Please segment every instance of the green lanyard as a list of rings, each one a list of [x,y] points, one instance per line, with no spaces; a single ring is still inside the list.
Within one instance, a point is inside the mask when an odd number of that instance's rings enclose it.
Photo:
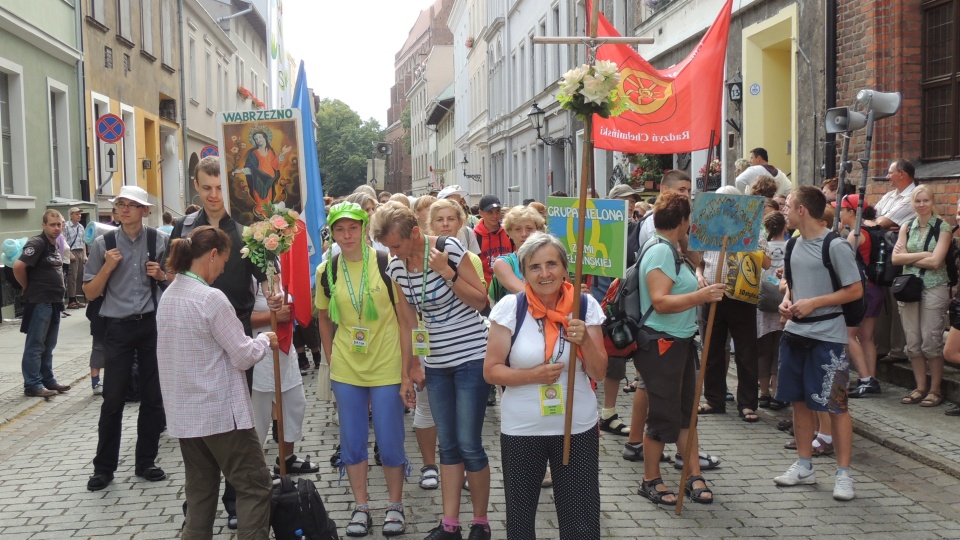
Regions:
[[[360,299],[358,303],[351,281],[350,274],[347,268],[345,259],[341,253],[341,259],[342,267],[351,302],[358,315],[358,319],[362,321],[363,305],[364,300],[363,296],[363,292],[367,277],[365,272],[361,274],[360,291],[359,293]],[[366,247],[365,245],[362,251],[364,259],[367,257]]]
[[[188,270],[183,272],[184,275],[191,278],[195,279],[203,284],[207,286],[209,286],[209,284],[203,278],[196,274],[191,271]]]
[[[420,302],[416,307],[418,312],[418,316],[420,320],[420,327],[423,328],[424,326],[423,310],[425,306],[427,276],[429,243],[427,235],[424,235],[424,252],[422,274]],[[407,269],[407,275],[408,283],[412,282],[409,275],[409,271]],[[416,296],[414,295],[415,304],[416,302]]]

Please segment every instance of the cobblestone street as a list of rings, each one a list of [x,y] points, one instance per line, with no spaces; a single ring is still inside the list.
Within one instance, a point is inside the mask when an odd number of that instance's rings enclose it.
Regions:
[[[776,488],[771,479],[792,464],[796,456],[781,446],[789,437],[774,427],[790,410],[763,414],[763,422],[748,425],[731,413],[701,417],[701,443],[704,450],[722,457],[722,467],[706,473],[717,502],[708,506],[686,502],[681,518],[669,507],[658,508],[636,493],[643,463],[627,463],[619,457],[624,439],[604,433],[600,440],[603,537],[610,538],[664,537],[669,538],[709,537],[714,538],[774,537],[807,538],[826,536],[885,538],[960,538],[960,481],[946,472],[957,454],[956,431],[941,411],[908,411],[926,416],[927,421],[910,423],[898,401],[899,389],[886,386],[883,396],[852,402],[860,431],[868,430],[871,438],[855,437],[853,464],[857,498],[846,504],[832,500],[834,459],[816,458],[820,484],[793,488]],[[121,461],[114,484],[94,494],[85,490],[95,448],[100,399],[91,395],[84,354],[70,361],[56,364],[62,382],[78,382],[73,391],[47,401],[23,397],[17,377],[8,373],[0,402],[6,421],[0,428],[0,534],[4,540],[23,538],[175,538],[182,523],[183,470],[177,441],[163,435],[158,464],[168,472],[168,479],[154,484],[134,476],[132,460],[137,404],[127,405]],[[312,399],[315,392],[315,374],[304,377],[309,402],[304,439],[297,452],[326,465],[338,438],[332,406]],[[415,472],[405,486],[409,538],[420,538],[440,520],[440,492],[419,489],[416,472],[421,464],[411,430],[405,445]],[[490,407],[484,433],[493,471],[490,518],[495,538],[502,538],[505,515],[499,455],[499,407]],[[335,470],[324,466],[316,477],[332,516],[342,530],[349,517],[352,500],[345,477],[341,483]],[[374,539],[378,537],[386,501],[385,482],[375,466],[370,476]],[[544,489],[537,519],[541,538],[556,538],[557,531],[551,491]],[[675,488],[681,475],[668,464],[663,469],[666,483]],[[217,520],[218,538],[233,537],[225,527],[225,515]],[[620,394],[618,406],[622,414],[629,409],[630,395]],[[875,442],[900,444],[913,450],[900,453]],[[6,344],[20,337],[8,328],[0,334]],[[272,463],[276,445],[271,442],[266,450]],[[24,409],[12,418],[9,409]],[[469,518],[469,504],[464,505],[465,518]]]

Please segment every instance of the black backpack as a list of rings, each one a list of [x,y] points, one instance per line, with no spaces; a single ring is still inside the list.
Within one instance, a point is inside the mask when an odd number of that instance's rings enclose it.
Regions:
[[[656,236],[656,241],[641,252],[632,266],[628,267],[623,277],[611,283],[611,288],[617,287],[611,301],[605,307],[606,319],[603,324],[604,335],[609,337],[617,349],[626,349],[635,339],[643,321],[649,316],[652,306],[645,313],[641,313],[640,296],[640,268],[643,255],[654,245],[661,243],[669,245],[673,254],[676,266],[676,273],[680,272],[683,261],[675,245]]]
[[[892,254],[897,241],[897,234],[878,226],[862,226],[861,233],[869,235],[871,243],[870,256],[870,264],[863,260],[859,250],[855,250],[857,260],[863,269],[867,278],[870,282],[882,287],[888,287],[893,284],[893,279],[901,273],[902,267],[892,264]]]
[[[329,516],[319,493],[311,479],[299,478],[295,483],[288,475],[281,478],[280,484],[273,489],[271,501],[271,525],[277,540],[339,540],[336,524]]]
[[[846,327],[856,327],[860,325],[866,313],[866,288],[867,278],[862,266],[857,264],[863,293],[859,298],[841,305],[841,312],[817,316],[809,316],[802,319],[792,318],[793,323],[810,324],[843,316]],[[833,241],[838,239],[845,242],[835,231],[829,231],[824,238],[822,246],[822,259],[823,265],[828,271],[834,291],[839,291],[842,287],[832,263],[829,251]],[[784,262],[784,273],[789,289],[793,291],[793,284],[790,263],[792,251],[796,243],[798,237],[791,237],[787,244]]]

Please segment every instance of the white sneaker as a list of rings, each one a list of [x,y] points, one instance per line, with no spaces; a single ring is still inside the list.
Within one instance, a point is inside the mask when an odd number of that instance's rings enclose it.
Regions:
[[[807,485],[816,483],[816,476],[814,468],[806,469],[797,461],[789,467],[787,471],[783,474],[774,478],[775,484],[781,486]]]
[[[854,481],[851,476],[844,474],[835,476],[835,486],[833,492],[833,499],[840,501],[849,501],[855,498],[854,487]]]
[[[102,383],[98,383],[97,385],[92,388],[92,391],[93,395],[102,395],[103,391],[103,388]]]

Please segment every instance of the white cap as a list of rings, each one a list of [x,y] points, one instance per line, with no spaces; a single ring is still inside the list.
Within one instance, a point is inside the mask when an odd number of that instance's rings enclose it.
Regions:
[[[153,204],[148,201],[148,193],[143,189],[137,186],[124,185],[121,189],[118,195],[109,202],[114,203],[119,199],[123,198],[146,206],[153,206]]]
[[[452,195],[457,195],[462,198],[466,198],[469,193],[458,185],[451,185],[446,187],[439,192],[437,196],[438,199],[443,199],[447,198]]]

